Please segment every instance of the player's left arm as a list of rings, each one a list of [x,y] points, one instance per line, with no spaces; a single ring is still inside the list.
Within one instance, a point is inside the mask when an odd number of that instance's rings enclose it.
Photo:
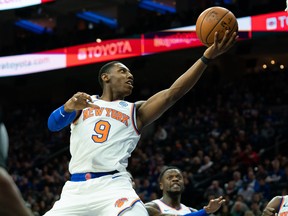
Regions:
[[[172,84],[169,88],[164,90],[157,93],[151,97],[145,102],[138,106],[137,113],[137,126],[139,130],[148,125],[157,119],[168,109],[174,104],[182,97],[194,86],[201,76],[207,67],[207,65],[199,58],[193,65]],[[213,59],[229,50],[233,46],[236,41],[238,37],[236,32],[229,38],[227,30],[224,37],[221,41],[218,41],[218,33],[215,33],[214,41],[213,45],[206,49],[203,56],[209,59]]]

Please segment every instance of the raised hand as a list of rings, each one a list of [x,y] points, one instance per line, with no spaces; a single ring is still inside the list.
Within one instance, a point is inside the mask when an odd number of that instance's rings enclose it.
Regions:
[[[215,199],[211,199],[206,207],[205,205],[204,207],[204,209],[208,215],[209,214],[216,212],[221,207],[223,203],[225,203],[226,200],[222,198],[224,197],[221,196]]]
[[[230,37],[229,35],[229,31],[227,30],[222,40],[220,42],[218,38],[219,37],[217,32],[215,32],[214,41],[213,45],[212,45],[206,49],[205,53],[204,51],[204,56],[209,59],[213,59],[222,54],[228,51],[236,42],[238,38],[238,36],[236,32],[234,32]]]
[[[75,111],[85,109],[83,108],[90,107],[94,108],[98,108],[100,107],[92,103],[92,99],[90,95],[86,93],[82,92],[78,92],[75,94],[65,103],[64,108],[66,112],[71,112],[75,110]]]

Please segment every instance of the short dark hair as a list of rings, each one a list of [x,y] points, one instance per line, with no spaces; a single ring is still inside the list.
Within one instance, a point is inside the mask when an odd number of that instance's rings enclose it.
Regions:
[[[180,170],[178,167],[174,166],[169,166],[165,168],[164,168],[159,175],[159,181],[160,183],[163,177],[166,172],[167,171],[173,169],[179,170],[182,174],[181,168]]]
[[[113,64],[120,63],[119,61],[111,61],[113,62],[109,62],[102,66],[99,71],[98,76],[98,81],[102,89],[103,87],[103,81],[101,77],[103,73],[108,73],[109,71],[112,67],[113,66],[115,65]]]

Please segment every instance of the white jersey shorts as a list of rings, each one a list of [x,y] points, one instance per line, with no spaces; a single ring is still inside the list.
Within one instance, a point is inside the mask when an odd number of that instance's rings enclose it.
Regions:
[[[132,187],[131,180],[127,172],[120,172],[112,175],[108,175],[97,178],[95,178],[85,181],[67,181],[63,188],[60,199],[56,201],[52,209],[45,214],[45,216],[93,216],[119,216],[123,214],[128,210],[133,211],[132,207],[137,203],[139,203],[145,208],[140,199]]]

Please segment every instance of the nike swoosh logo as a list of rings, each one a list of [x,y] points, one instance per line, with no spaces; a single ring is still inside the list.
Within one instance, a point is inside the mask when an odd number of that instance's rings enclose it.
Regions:
[[[60,109],[60,115],[63,117],[65,117],[64,113],[63,115]]]

